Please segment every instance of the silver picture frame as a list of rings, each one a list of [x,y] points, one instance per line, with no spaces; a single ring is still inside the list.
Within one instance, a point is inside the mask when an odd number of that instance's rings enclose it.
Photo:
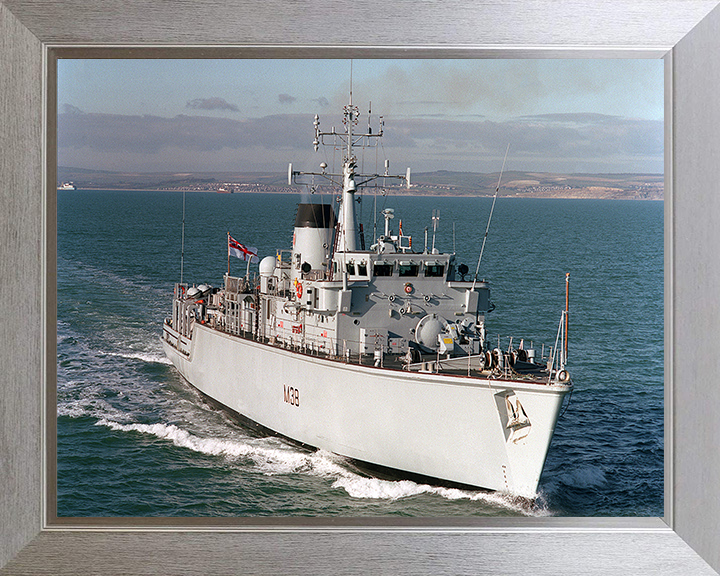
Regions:
[[[133,0],[59,0],[50,4],[25,0],[0,0],[0,231],[0,275],[5,312],[0,328],[0,483],[0,574],[444,574],[716,574],[720,567],[720,435],[714,421],[720,403],[715,344],[720,318],[720,270],[715,252],[720,233],[711,216],[720,209],[718,152],[720,148],[720,62],[720,11],[717,0],[662,0],[655,2],[574,0],[569,2],[506,0],[384,3],[378,0],[356,4],[347,1],[300,3],[244,1],[176,3]],[[564,518],[355,520],[351,519],[186,520],[180,519],[57,519],[54,515],[54,392],[55,341],[54,68],[57,57],[88,54],[133,57],[566,57],[627,57],[664,58],[666,71],[665,172],[665,514],[663,518]]]

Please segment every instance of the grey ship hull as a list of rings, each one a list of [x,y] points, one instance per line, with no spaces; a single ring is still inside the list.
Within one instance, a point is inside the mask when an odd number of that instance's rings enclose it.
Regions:
[[[564,396],[572,386],[559,384],[542,385],[519,381],[412,372],[346,363],[342,361],[312,356],[229,334],[196,322],[190,339],[182,336],[165,324],[163,338],[164,351],[186,380],[204,394],[248,420],[299,443],[378,466],[455,483],[508,492],[528,498],[536,497],[537,486]],[[508,403],[521,403],[528,421],[513,427]]]

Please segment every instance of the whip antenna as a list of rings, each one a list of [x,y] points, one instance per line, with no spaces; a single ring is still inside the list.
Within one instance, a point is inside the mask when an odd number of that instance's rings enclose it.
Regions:
[[[184,260],[184,247],[185,225],[185,190],[183,190],[182,218],[181,248],[181,266],[180,283],[183,284]]]
[[[489,217],[481,248],[481,250],[476,269],[473,281],[472,289],[474,290],[476,283],[478,273],[483,254],[486,241],[488,234],[496,200],[498,195],[501,180],[509,150],[509,142],[508,144],[499,177],[498,182],[493,200]]]

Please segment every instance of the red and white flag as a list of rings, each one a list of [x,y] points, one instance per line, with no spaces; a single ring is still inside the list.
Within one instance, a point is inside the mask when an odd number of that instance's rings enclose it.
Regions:
[[[228,254],[239,258],[246,261],[250,261],[251,263],[255,263],[259,261],[257,254],[257,248],[251,247],[247,247],[240,243],[230,236],[228,234]]]

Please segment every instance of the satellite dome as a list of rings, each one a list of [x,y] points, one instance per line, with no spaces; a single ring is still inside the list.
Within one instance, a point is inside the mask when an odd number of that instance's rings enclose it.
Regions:
[[[271,256],[267,256],[262,259],[259,265],[259,273],[261,276],[268,277],[273,275],[276,267],[275,262],[275,257]]]
[[[438,345],[438,335],[444,331],[447,326],[447,321],[439,317],[435,313],[421,318],[416,327],[415,332],[416,341],[425,346],[432,349],[436,349]]]

